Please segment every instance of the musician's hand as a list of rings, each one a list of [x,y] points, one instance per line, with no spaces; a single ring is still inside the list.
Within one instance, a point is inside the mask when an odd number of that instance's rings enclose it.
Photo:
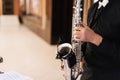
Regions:
[[[86,42],[90,42],[98,46],[102,41],[102,37],[96,33],[91,29],[89,27],[85,25],[83,26],[85,27],[75,27],[74,29],[73,36],[75,40],[80,41]]]

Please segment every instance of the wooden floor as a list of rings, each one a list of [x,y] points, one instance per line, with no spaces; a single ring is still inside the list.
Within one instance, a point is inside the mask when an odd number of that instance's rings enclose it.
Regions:
[[[14,17],[16,16],[8,16],[1,20],[1,16],[0,19],[0,56],[2,56],[4,60],[3,63],[0,64],[0,70],[4,72],[7,72],[13,70],[18,72],[33,79],[34,80],[64,80],[63,75],[63,71],[61,71],[60,65],[60,61],[55,59],[56,55],[56,46],[54,45],[55,46],[50,45],[43,40],[43,39],[39,37],[28,29],[26,26],[18,24],[16,24],[17,18]],[[10,17],[9,19],[7,18]],[[10,24],[9,22],[10,20]],[[3,23],[5,24],[2,24]]]

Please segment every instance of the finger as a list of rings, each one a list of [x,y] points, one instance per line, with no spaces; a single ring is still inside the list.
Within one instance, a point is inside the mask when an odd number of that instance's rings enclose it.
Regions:
[[[79,42],[80,40],[80,38],[75,38],[74,37],[75,41]]]
[[[73,29],[73,31],[80,31],[80,29],[76,27],[76,28]]]
[[[81,31],[84,27],[75,27],[74,30],[77,31]]]
[[[76,36],[80,35],[80,31],[74,31],[72,35],[75,36]]]
[[[80,39],[80,34],[79,36],[77,32],[74,36],[75,39]]]

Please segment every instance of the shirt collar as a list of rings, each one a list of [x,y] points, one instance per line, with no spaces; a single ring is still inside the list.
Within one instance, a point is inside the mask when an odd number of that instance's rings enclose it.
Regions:
[[[102,7],[102,6],[105,7],[109,2],[109,0],[103,0],[101,3],[99,0],[99,4],[98,9]]]

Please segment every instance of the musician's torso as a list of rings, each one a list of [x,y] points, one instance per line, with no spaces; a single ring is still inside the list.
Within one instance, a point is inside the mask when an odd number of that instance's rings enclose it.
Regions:
[[[88,16],[88,25],[97,33],[101,35],[102,35],[103,38],[106,38],[117,43],[118,44],[120,44],[120,36],[118,36],[120,33],[120,7],[119,2],[120,2],[119,0],[117,1],[118,0],[113,1],[115,0],[111,1],[104,9],[103,8],[101,14],[95,19],[91,22],[91,19],[89,19],[94,17],[93,14],[94,10],[95,12],[95,7],[98,6],[97,4],[93,5],[94,6],[90,8]],[[105,52],[107,52],[107,51],[103,49],[105,51],[100,50],[102,51],[96,50],[100,47],[95,46],[94,44],[88,43],[87,44],[85,55],[85,59],[88,64],[94,67],[99,68],[106,68],[106,69],[110,68],[110,69],[117,65],[119,68],[120,66],[120,64],[118,64],[120,61],[118,63],[117,59],[110,59],[112,58],[106,54],[109,54]],[[117,54],[116,52],[115,54]],[[114,57],[116,58],[116,56]]]

